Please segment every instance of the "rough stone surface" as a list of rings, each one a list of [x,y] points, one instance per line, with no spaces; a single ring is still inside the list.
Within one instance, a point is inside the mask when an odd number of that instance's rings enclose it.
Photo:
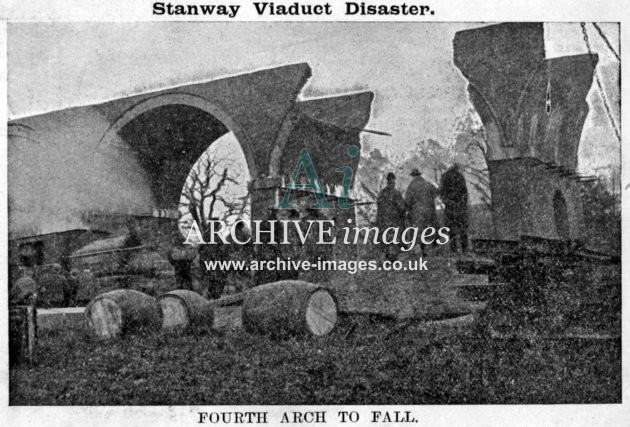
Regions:
[[[468,80],[470,97],[484,124],[489,138],[488,156],[492,160],[522,157],[532,157],[574,170],[577,164],[577,153],[583,126],[588,112],[586,97],[592,84],[594,68],[598,60],[597,55],[577,55],[545,60],[543,25],[539,23],[509,23],[458,32],[454,40],[454,62]]]
[[[488,162],[493,200],[493,217],[496,239],[518,240],[521,235],[528,235],[553,239],[562,238],[580,239],[583,222],[583,210],[580,195],[580,184],[560,170],[553,169],[536,159],[526,158]],[[554,196],[561,194],[566,206],[565,231],[562,231],[563,226],[557,223],[555,215],[563,215],[554,204]]]
[[[85,319],[84,315],[85,307],[70,307],[68,308],[40,309],[37,310],[37,325],[39,330],[44,331],[53,330],[76,329],[82,328],[85,323]]]
[[[597,55],[577,55],[545,60],[543,23],[507,23],[458,32],[454,40],[454,62],[468,80],[470,98],[483,122],[488,139],[487,158],[491,184],[493,221],[496,239],[518,239],[522,234],[548,238],[577,239],[582,235],[583,215],[579,184],[571,174],[576,170],[579,144],[588,106],[585,99],[592,84],[594,69],[598,59]]]

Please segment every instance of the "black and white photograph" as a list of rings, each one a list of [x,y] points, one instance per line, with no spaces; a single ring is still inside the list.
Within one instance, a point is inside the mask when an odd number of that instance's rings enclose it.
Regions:
[[[125,406],[194,407],[190,415],[171,424],[428,425],[414,408],[443,405],[556,406],[622,403],[622,208],[621,23],[605,21],[386,22],[366,22],[167,22],[9,21],[6,25],[7,122],[6,167],[7,220],[6,251],[8,356],[5,374],[9,407]]]

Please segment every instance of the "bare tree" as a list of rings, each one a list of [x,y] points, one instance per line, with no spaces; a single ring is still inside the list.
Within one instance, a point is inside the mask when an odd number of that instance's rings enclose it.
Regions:
[[[393,171],[398,178],[398,189],[404,192],[411,179],[409,172],[414,168],[421,169],[425,178],[439,185],[441,175],[455,162],[460,165],[472,190],[470,192],[472,204],[483,203],[487,208],[491,207],[490,179],[487,164],[488,149],[487,136],[481,120],[473,108],[469,108],[455,122],[453,138],[449,145],[429,138],[417,142],[411,151],[392,150],[381,150],[374,148],[362,156],[355,185],[364,200],[375,202],[385,183],[385,174]],[[372,222],[376,215],[376,204],[362,206],[357,209],[357,215],[366,222]]]
[[[228,222],[234,219],[249,216],[249,206],[250,190],[248,185],[246,193],[240,195],[227,191],[230,184],[234,186],[243,186],[245,177],[238,172],[234,161],[230,159],[213,157],[206,152],[193,167],[189,174],[181,194],[179,208],[181,216],[180,227],[188,229],[194,220],[199,227],[201,233],[205,235],[208,221],[213,218]]]

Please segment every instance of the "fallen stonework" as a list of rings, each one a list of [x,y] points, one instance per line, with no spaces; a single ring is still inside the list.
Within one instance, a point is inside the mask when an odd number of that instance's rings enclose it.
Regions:
[[[85,321],[85,307],[68,307],[66,308],[38,309],[37,312],[37,327],[39,331],[48,331],[74,329],[80,329],[84,327]]]

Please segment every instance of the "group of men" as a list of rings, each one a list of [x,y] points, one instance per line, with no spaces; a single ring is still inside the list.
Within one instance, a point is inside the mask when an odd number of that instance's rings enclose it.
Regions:
[[[399,227],[403,228],[407,226],[417,227],[422,230],[428,227],[439,228],[436,210],[435,200],[439,195],[444,205],[444,225],[450,229],[449,234],[452,252],[466,252],[468,244],[467,230],[468,226],[468,194],[465,179],[458,164],[455,164],[442,175],[439,189],[423,178],[421,172],[415,167],[411,172],[412,180],[407,188],[404,199],[400,191],[396,189],[396,175],[391,172],[386,175],[386,185],[379,195],[377,203],[377,225],[383,230],[389,227]],[[387,247],[386,252],[387,259],[396,259],[399,249],[395,247]],[[424,249],[421,245],[421,249],[424,254]]]
[[[442,175],[439,189],[423,178],[418,169],[413,169],[410,174],[413,178],[407,189],[404,198],[396,186],[396,177],[394,173],[388,173],[386,177],[387,184],[379,195],[377,205],[377,224],[381,230],[391,227],[416,227],[423,229],[430,227],[439,228],[435,200],[439,195],[444,205],[444,226],[448,227],[452,252],[467,251],[467,243],[468,213],[467,209],[468,199],[466,183],[457,163]],[[203,260],[220,260],[241,259],[246,261],[255,258],[261,260],[273,260],[289,256],[293,259],[300,257],[298,253],[287,254],[280,250],[286,248],[276,245],[264,245],[255,247],[251,245],[200,245],[196,261],[184,255],[168,256],[174,267],[181,287],[191,289],[195,281],[201,280],[207,287],[204,293],[210,298],[219,298],[225,284],[235,280],[241,283],[250,282],[254,286],[279,280],[297,279],[297,270],[287,271],[262,271],[252,274],[243,271],[207,270],[203,264]],[[314,219],[315,211],[305,210],[308,215],[302,219],[295,210],[281,210],[271,209],[268,220],[303,220]],[[326,259],[325,253],[312,253],[318,246],[306,244],[289,247],[294,251],[307,251],[313,260],[319,256]],[[400,253],[400,248],[394,245],[386,245],[386,257],[394,261]],[[240,222],[236,232],[239,241],[249,240],[249,231]],[[191,267],[193,263],[198,263],[197,275],[202,276],[196,279]],[[280,241],[282,237],[276,236],[275,240]],[[423,254],[425,248],[421,247]]]

